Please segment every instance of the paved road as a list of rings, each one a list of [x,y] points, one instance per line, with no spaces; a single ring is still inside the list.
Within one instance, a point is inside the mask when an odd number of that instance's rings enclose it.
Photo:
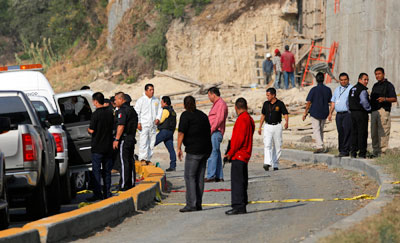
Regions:
[[[248,215],[225,216],[224,212],[230,207],[205,207],[201,212],[183,213],[177,212],[182,206],[165,206],[159,205],[126,219],[120,224],[112,228],[108,228],[84,239],[79,239],[78,242],[219,242],[297,242],[313,232],[320,230],[347,216],[359,208],[363,202],[357,201],[332,201],[328,202],[257,204],[248,205]],[[326,169],[316,169],[309,166],[293,168],[291,162],[283,162],[279,171],[265,172],[262,168],[261,158],[254,156],[249,166],[249,200],[255,201],[260,200],[299,198],[322,198],[351,197],[363,193],[363,189],[349,177],[355,174],[343,172],[333,172]],[[184,190],[183,163],[178,163],[178,171],[166,174],[168,181],[172,183],[172,190]],[[230,203],[230,192],[206,192],[204,196],[204,203]],[[206,183],[206,189],[230,188],[230,165],[224,169],[225,177],[225,182],[219,183]],[[167,203],[184,202],[185,193],[171,192],[163,202]],[[162,157],[166,160],[166,154],[159,154],[158,158]],[[168,163],[161,163],[162,168],[167,168]]]

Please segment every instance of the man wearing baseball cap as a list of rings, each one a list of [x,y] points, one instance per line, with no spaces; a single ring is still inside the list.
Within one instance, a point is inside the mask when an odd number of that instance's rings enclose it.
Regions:
[[[268,85],[271,80],[273,68],[273,64],[271,58],[271,54],[269,53],[266,54],[266,58],[263,62],[263,63],[262,67],[265,78],[265,85]]]
[[[282,77],[281,57],[281,53],[280,53],[279,49],[275,49],[274,54],[275,52],[275,55],[272,60],[273,64],[274,74],[275,72],[275,77],[274,88],[279,90]]]

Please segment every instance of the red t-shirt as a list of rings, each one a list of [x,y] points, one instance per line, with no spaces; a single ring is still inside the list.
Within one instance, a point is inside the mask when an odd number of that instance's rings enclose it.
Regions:
[[[293,65],[295,62],[294,54],[289,51],[285,51],[285,52],[281,54],[282,71],[290,72],[294,72]]]
[[[250,159],[252,151],[253,133],[254,135],[255,126],[254,122],[252,118],[248,112],[242,112],[238,117],[234,126],[232,134],[231,143],[231,147],[228,153],[231,156],[232,160],[239,160],[247,163]]]

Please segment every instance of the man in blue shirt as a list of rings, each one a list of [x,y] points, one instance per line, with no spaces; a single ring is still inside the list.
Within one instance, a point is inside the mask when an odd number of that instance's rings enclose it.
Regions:
[[[269,53],[266,54],[266,58],[263,62],[262,66],[263,72],[265,76],[265,85],[268,85],[271,80],[272,80],[273,64],[272,60],[271,59],[271,54]]]
[[[336,122],[338,134],[338,145],[339,153],[338,157],[344,157],[349,156],[351,143],[351,129],[352,125],[351,120],[351,115],[349,112],[348,96],[350,91],[353,86],[349,84],[349,77],[347,73],[341,73],[339,76],[340,86],[336,88],[334,92],[331,100],[331,104],[330,113],[327,120],[332,121],[332,114],[334,109],[336,112]]]
[[[326,120],[329,114],[329,103],[331,102],[332,94],[331,89],[323,84],[324,80],[324,74],[320,72],[316,75],[317,86],[312,88],[309,93],[306,100],[307,102],[305,112],[303,116],[303,121],[305,120],[309,111],[310,113],[313,131],[313,135],[316,141],[316,149],[313,153],[321,153],[325,152],[323,140],[323,131]]]

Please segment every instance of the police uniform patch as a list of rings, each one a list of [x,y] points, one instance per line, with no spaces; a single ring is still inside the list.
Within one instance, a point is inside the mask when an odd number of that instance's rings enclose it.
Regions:
[[[275,112],[276,110],[278,113],[279,109],[279,106],[276,106],[275,108]]]

